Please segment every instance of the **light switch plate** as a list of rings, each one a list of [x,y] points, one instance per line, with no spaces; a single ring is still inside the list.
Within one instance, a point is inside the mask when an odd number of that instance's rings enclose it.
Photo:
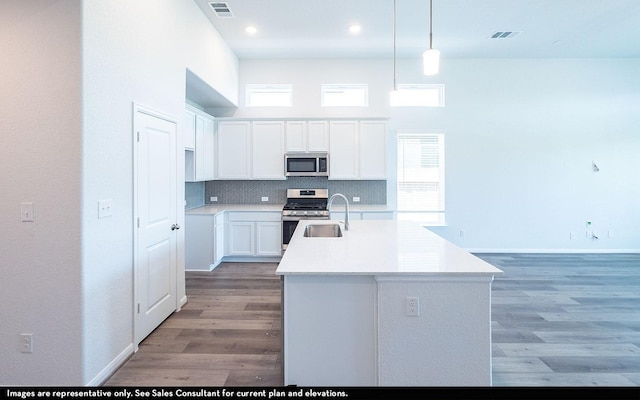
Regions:
[[[112,200],[110,199],[105,199],[107,200],[102,200],[98,201],[98,218],[103,218],[112,216]]]

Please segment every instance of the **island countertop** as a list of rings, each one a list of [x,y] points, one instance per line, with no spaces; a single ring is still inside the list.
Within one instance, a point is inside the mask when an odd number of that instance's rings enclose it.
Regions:
[[[338,221],[324,220],[300,220],[276,272],[280,275],[399,275],[487,275],[501,275],[502,271],[414,222],[393,220],[360,220],[350,221],[348,230],[344,230],[344,224],[340,223],[343,237],[332,238],[303,236],[306,225],[313,224],[336,224]]]

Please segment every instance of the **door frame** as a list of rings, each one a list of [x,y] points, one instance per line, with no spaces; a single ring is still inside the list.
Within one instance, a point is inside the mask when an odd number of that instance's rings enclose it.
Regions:
[[[169,122],[175,124],[176,128],[176,133],[175,142],[177,155],[179,152],[179,137],[180,127],[178,119],[134,102],[132,104],[132,132],[133,170],[133,216],[132,220],[133,238],[133,272],[132,325],[132,336],[134,348],[134,353],[138,351],[139,345],[137,338],[138,327],[138,312],[137,308],[138,300],[138,283],[137,278],[139,265],[138,264],[138,220],[140,216],[138,206],[139,195],[138,188],[138,132],[138,124],[137,117],[138,113],[143,113]],[[181,269],[179,267],[180,263],[178,262],[180,254],[179,249],[176,253],[177,260],[176,261],[176,298],[178,298],[178,292],[177,288]],[[180,157],[176,157],[176,188],[180,183]],[[179,220],[180,210],[179,194],[176,189],[176,220]],[[176,302],[176,311],[179,311],[182,304],[179,299]],[[177,239],[176,244],[179,248],[180,241]]]

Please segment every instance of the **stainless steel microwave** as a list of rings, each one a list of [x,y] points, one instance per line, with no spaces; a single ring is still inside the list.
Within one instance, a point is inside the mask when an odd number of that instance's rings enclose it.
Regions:
[[[328,153],[322,152],[324,153],[289,153],[285,154],[285,176],[328,176],[329,170],[328,159]]]

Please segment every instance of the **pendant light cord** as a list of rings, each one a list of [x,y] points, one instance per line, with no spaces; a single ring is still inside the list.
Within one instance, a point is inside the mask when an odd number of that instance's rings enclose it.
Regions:
[[[396,23],[396,0],[394,0],[393,3],[393,58],[393,77],[394,81],[393,82],[393,86],[394,90],[397,90],[396,71],[396,28],[397,30]]]
[[[433,25],[432,18],[433,14],[432,7],[432,0],[430,0],[429,22],[429,48],[432,49],[433,49],[432,43],[433,41]]]

